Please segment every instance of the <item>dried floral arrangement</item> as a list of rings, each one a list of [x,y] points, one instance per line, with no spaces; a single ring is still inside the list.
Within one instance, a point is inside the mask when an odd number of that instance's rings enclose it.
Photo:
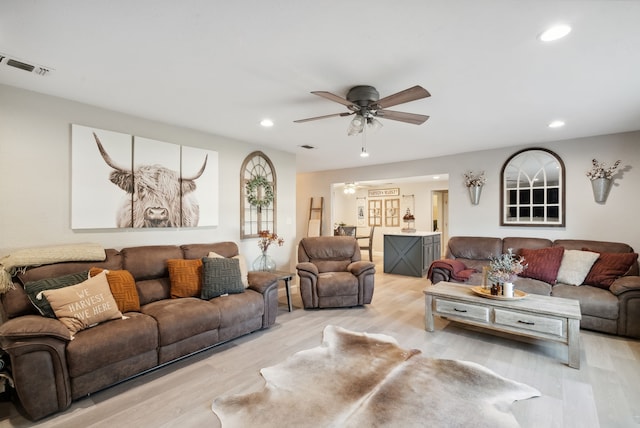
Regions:
[[[617,160],[612,166],[607,168],[604,162],[599,163],[596,159],[592,159],[592,168],[586,173],[587,177],[591,180],[602,178],[611,179],[616,170],[620,164],[622,160]]]
[[[483,186],[486,182],[485,173],[484,170],[477,174],[475,174],[471,171],[468,172],[464,174],[466,188],[467,187]]]
[[[497,258],[491,258],[489,266],[488,277],[493,281],[501,283],[508,282],[512,282],[515,278],[515,276],[521,273],[526,269],[528,265],[523,263],[524,262],[524,258],[513,253],[511,248],[509,248],[507,253],[503,254]]]
[[[259,236],[258,245],[262,252],[266,252],[269,247],[272,243],[277,243],[278,246],[282,246],[284,243],[284,238],[278,237],[278,234],[272,233],[268,230],[259,231]]]

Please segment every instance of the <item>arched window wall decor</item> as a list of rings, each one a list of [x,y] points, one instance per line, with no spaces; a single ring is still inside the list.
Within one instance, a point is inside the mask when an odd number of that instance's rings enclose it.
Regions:
[[[260,151],[254,151],[246,157],[241,167],[240,188],[241,201],[240,214],[241,222],[240,239],[257,238],[260,231],[267,230],[273,233],[277,233],[276,228],[277,186],[276,171],[270,159]]]
[[[501,174],[501,226],[565,226],[565,170],[564,165],[560,157],[550,150],[539,148],[526,149],[516,153],[507,160],[503,166]]]

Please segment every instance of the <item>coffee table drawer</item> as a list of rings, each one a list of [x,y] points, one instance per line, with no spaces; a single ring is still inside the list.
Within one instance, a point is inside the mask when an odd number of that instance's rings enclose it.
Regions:
[[[489,308],[477,305],[470,304],[446,300],[435,298],[435,311],[441,314],[449,314],[458,317],[462,317],[485,322],[489,322],[489,315],[490,311]]]
[[[513,327],[524,330],[528,330],[541,333],[553,335],[561,337],[566,337],[566,332],[565,323],[563,319],[528,314],[496,308],[494,309],[495,317],[495,324]]]

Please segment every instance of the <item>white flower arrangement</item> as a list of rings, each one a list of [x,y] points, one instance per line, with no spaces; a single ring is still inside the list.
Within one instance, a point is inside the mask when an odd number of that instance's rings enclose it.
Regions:
[[[622,160],[617,160],[612,167],[607,168],[605,162],[599,163],[596,159],[592,159],[592,169],[586,173],[587,177],[591,180],[602,178],[611,179],[616,170],[620,164]]]
[[[466,188],[467,187],[483,186],[486,182],[485,173],[484,170],[477,174],[475,174],[471,171],[468,172],[464,174]]]
[[[515,276],[523,272],[527,268],[528,264],[523,264],[524,258],[513,253],[511,248],[509,248],[507,253],[503,254],[497,258],[491,258],[488,274],[489,279],[498,283],[511,282],[515,279]]]

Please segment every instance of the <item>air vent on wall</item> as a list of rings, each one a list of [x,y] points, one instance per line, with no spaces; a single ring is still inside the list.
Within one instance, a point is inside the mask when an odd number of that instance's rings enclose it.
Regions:
[[[24,61],[8,55],[0,53],[0,66],[12,67],[42,76],[46,75],[53,71],[52,68]]]

